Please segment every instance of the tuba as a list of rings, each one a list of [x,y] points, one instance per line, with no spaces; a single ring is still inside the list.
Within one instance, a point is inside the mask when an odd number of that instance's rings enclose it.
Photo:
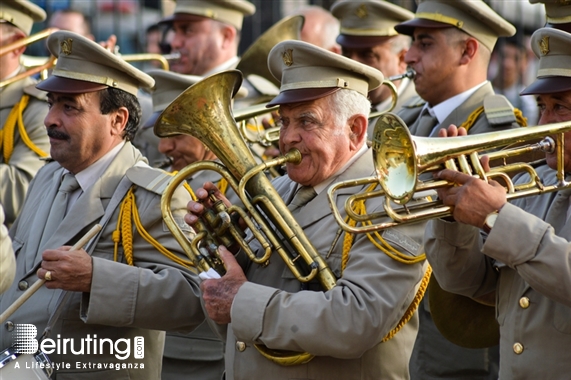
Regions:
[[[164,110],[155,123],[154,133],[162,138],[182,133],[191,135],[199,139],[216,154],[223,165],[213,162],[196,162],[182,169],[167,186],[161,200],[161,208],[165,222],[179,244],[199,271],[208,271],[212,268],[223,275],[224,269],[222,262],[216,255],[216,245],[223,244],[229,246],[236,242],[255,263],[267,266],[271,251],[276,251],[299,281],[308,282],[317,277],[325,290],[332,289],[336,284],[336,278],[324,260],[314,248],[263,171],[273,165],[280,165],[286,162],[299,162],[301,158],[299,151],[294,150],[284,156],[258,165],[242,138],[232,115],[231,98],[240,87],[242,76],[239,71],[231,70],[210,76],[188,88]],[[202,170],[214,170],[225,178],[244,204],[244,208],[233,206],[228,209],[219,201],[213,202],[216,213],[207,211],[195,226],[196,236],[190,243],[171,215],[170,204],[175,188],[193,173]],[[281,365],[292,365],[306,363],[313,358],[312,354],[271,350],[261,345],[254,345],[263,356]],[[263,257],[257,257],[243,238],[243,233],[230,216],[234,211],[244,220],[265,251]]]

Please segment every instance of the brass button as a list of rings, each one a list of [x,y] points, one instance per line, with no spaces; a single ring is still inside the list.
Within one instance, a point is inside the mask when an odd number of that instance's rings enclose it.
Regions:
[[[513,346],[514,353],[518,354],[518,355],[522,353],[524,350],[524,348],[522,344],[520,343],[515,343]]]
[[[246,344],[244,342],[240,341],[236,341],[236,350],[240,352],[241,352],[245,351],[246,347]]]
[[[6,327],[7,331],[12,332],[14,330],[14,326],[15,327],[13,322],[11,321],[7,321],[5,324],[5,329]]]
[[[28,289],[29,285],[27,281],[23,280],[19,282],[18,285],[19,290],[24,290]]]
[[[521,308],[525,309],[529,307],[530,305],[530,301],[528,297],[521,297],[519,301],[519,304]]]

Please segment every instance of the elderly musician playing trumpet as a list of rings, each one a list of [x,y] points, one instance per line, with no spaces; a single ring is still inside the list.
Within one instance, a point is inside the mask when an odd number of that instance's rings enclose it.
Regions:
[[[284,379],[301,378],[324,379],[401,379],[408,378],[408,362],[417,330],[417,319],[413,314],[416,297],[425,270],[421,240],[425,224],[387,230],[380,236],[383,244],[401,253],[398,260],[382,251],[365,235],[341,235],[339,239],[334,238],[339,230],[328,204],[327,188],[337,182],[367,176],[373,174],[372,153],[366,144],[367,118],[370,111],[369,90],[379,86],[383,79],[382,72],[302,41],[284,41],[273,47],[268,59],[270,72],[281,81],[280,94],[268,104],[280,106],[280,149],[283,154],[297,148],[301,154],[301,163],[287,163],[287,175],[274,180],[272,184],[296,221],[290,228],[299,227],[315,248],[318,258],[326,262],[332,284],[328,290],[323,289],[328,278],[301,282],[274,250],[267,265],[258,265],[244,259],[244,252],[219,246],[218,251],[225,264],[226,272],[220,279],[205,279],[201,285],[205,308],[213,322],[226,325],[226,379]],[[212,206],[208,195],[225,200],[213,184],[207,183],[195,192],[202,202],[190,202],[185,220],[194,226],[203,213]],[[304,352],[313,359],[302,359],[294,365],[284,366],[264,357],[268,350]],[[337,205],[341,210],[348,196],[363,190],[365,186],[353,186],[337,197]],[[382,199],[365,203],[370,212],[382,208]],[[249,245],[258,256],[262,250],[256,240]]]
[[[488,182],[454,171],[442,170],[437,177],[457,185],[438,191],[445,205],[453,206],[455,223],[437,219],[429,222],[426,233],[426,251],[439,283],[447,290],[476,298],[495,294],[497,319],[500,326],[500,379],[561,379],[571,372],[571,364],[568,348],[571,343],[571,223],[569,219],[569,200],[571,192],[568,185],[557,192],[544,192],[537,196],[517,199],[508,203],[504,187],[493,181]],[[537,79],[521,93],[527,95],[536,95],[540,113],[539,124],[567,122],[571,126],[571,33],[543,27],[534,33],[531,40],[532,48],[539,60]],[[546,163],[535,169],[545,186],[557,184],[558,159],[563,166],[561,174],[568,182],[571,169],[571,132],[567,131],[561,139],[565,141],[563,158],[551,153],[546,154]],[[514,179],[516,185],[527,182],[530,177],[526,174]],[[450,127],[448,134],[456,135],[456,127]]]
[[[0,4],[0,45],[2,52],[0,59],[0,201],[4,208],[6,216],[5,223],[8,225],[12,224],[20,211],[30,182],[36,173],[45,163],[38,158],[46,157],[49,150],[49,141],[43,124],[43,120],[48,110],[45,100],[45,94],[34,87],[36,81],[29,75],[24,75],[26,68],[21,65],[20,60],[26,48],[17,43],[23,41],[29,36],[34,22],[43,21],[46,17],[45,11],[33,3],[23,0],[3,0]],[[15,48],[4,51],[10,45]]]

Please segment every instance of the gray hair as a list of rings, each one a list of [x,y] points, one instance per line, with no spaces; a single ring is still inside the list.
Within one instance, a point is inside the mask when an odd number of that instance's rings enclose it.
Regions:
[[[397,54],[401,52],[403,50],[408,50],[410,47],[412,40],[413,39],[409,36],[400,34],[395,36],[390,40],[392,53]]]
[[[334,113],[335,123],[338,127],[344,126],[351,117],[357,114],[361,114],[368,118],[371,108],[371,104],[368,98],[356,91],[352,90],[341,89],[341,90],[334,92],[329,99],[332,112]]]

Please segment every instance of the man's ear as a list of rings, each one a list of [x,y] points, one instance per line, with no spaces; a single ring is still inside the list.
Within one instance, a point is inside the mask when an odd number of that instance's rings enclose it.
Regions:
[[[222,38],[222,47],[227,48],[236,44],[236,40],[237,32],[235,28],[231,26],[227,25],[225,25],[221,27],[220,31]]]
[[[351,150],[357,150],[361,147],[364,142],[366,138],[367,129],[368,125],[368,119],[362,114],[358,114],[353,116],[349,119],[350,132]]]
[[[468,38],[465,43],[460,61],[461,64],[467,64],[475,58],[479,48],[479,43],[476,39],[472,38]]]
[[[113,113],[112,120],[112,134],[122,136],[129,118],[129,110],[125,107],[120,107],[117,111]]]

